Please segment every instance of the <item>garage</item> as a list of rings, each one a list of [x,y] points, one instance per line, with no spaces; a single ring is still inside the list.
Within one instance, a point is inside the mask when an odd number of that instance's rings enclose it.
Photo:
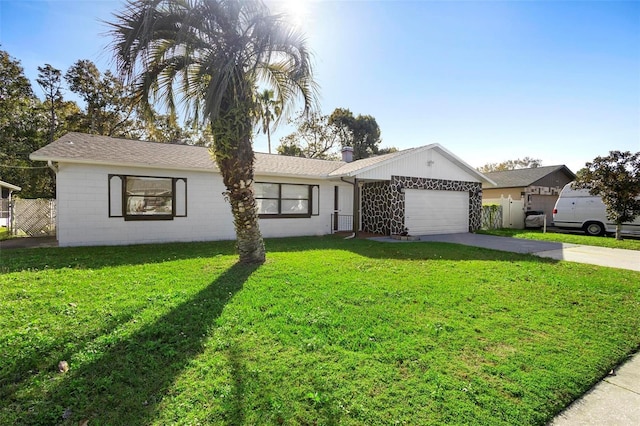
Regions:
[[[405,189],[405,225],[411,235],[420,235],[469,232],[469,193],[464,191]]]

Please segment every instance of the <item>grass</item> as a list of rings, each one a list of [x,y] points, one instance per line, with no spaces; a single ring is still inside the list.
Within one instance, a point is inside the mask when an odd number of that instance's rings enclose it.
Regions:
[[[549,241],[613,248],[632,250],[640,250],[640,239],[626,238],[620,241],[611,236],[604,237],[575,234],[550,232],[544,233],[540,230],[523,229],[506,229],[486,230],[476,231],[483,234],[545,241]]]
[[[13,238],[12,237],[12,236],[9,232],[8,228],[6,227],[0,227],[0,241],[1,241]]]
[[[394,244],[328,237],[268,240],[268,263],[256,268],[237,265],[231,242],[114,247],[5,250],[0,259],[0,424],[100,424],[341,425],[433,424],[542,425],[640,347],[640,273],[447,244],[431,243]],[[71,368],[65,373],[57,373],[57,362],[65,359]]]

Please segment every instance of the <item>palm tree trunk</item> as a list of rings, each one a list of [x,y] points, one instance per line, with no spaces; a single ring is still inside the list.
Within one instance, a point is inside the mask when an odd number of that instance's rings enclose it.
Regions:
[[[268,153],[271,154],[271,144],[270,135],[270,131],[269,127],[267,127],[268,146]],[[266,122],[268,123],[268,121]],[[268,124],[266,125],[268,126]]]
[[[265,262],[265,247],[258,223],[258,216],[253,189],[254,169],[254,155],[251,140],[251,124],[248,113],[241,119],[232,119],[233,113],[229,113],[218,118],[212,126],[214,137],[214,157],[222,175],[227,190],[225,194],[230,203],[233,216],[240,262],[248,264],[260,264]]]

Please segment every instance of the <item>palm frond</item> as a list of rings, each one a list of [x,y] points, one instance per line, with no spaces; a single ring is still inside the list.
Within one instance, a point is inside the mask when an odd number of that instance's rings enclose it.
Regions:
[[[115,16],[115,22],[110,24],[113,41],[112,46],[118,71],[135,85],[137,99],[148,108],[150,99],[161,100],[174,112],[178,102],[184,104],[187,112],[198,117],[202,114],[212,121],[224,110],[240,102],[253,102],[253,87],[258,80],[271,87],[285,115],[292,111],[294,100],[301,96],[305,111],[317,106],[317,86],[312,78],[311,54],[307,48],[304,35],[288,23],[282,15],[271,15],[261,0],[129,0],[124,10]],[[179,92],[182,98],[175,98]]]

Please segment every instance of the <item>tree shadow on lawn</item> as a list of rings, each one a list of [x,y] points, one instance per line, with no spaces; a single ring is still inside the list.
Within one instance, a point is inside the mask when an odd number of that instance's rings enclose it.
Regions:
[[[215,241],[210,242],[152,244],[146,245],[24,249],[4,251],[0,257],[0,274],[29,270],[59,269],[64,268],[93,269],[126,265],[136,265],[197,258],[213,258],[220,255],[227,256],[236,254],[235,241]],[[266,240],[267,255],[271,252],[293,252],[323,250],[348,250],[369,258],[409,260],[414,259],[473,260],[496,260],[497,255],[500,259],[529,260],[545,263],[558,263],[555,260],[468,246],[462,246],[458,244],[426,242],[410,242],[388,243],[359,239],[345,239],[340,236],[329,235],[317,237],[276,238]]]
[[[529,254],[525,254],[496,250],[453,243],[435,242],[383,242],[366,239],[346,239],[334,236],[327,236],[323,237],[314,237],[313,246],[307,242],[311,239],[277,239],[267,240],[267,253],[272,252],[292,252],[327,249],[332,250],[345,250],[368,258],[379,259],[414,260],[441,260],[464,261],[474,260],[487,261],[525,261],[546,264],[557,264],[557,260],[549,258],[543,258]]]
[[[216,241],[212,242],[174,243],[117,246],[65,247],[19,249],[2,251],[0,258],[0,274],[29,270],[33,271],[49,269],[74,268],[79,269],[98,269],[104,267],[145,264],[197,258],[212,258],[220,255],[224,256],[236,254],[235,241]]]
[[[156,410],[166,391],[191,361],[204,350],[204,342],[227,303],[242,289],[245,282],[258,267],[235,264],[203,290],[151,324],[144,327],[127,339],[114,344],[95,360],[75,367],[73,357],[69,360],[70,370],[42,395],[43,399],[33,402],[19,423],[30,424],[58,424],[64,421],[75,424],[86,419],[99,424],[147,424],[157,415]],[[237,413],[226,413],[233,418],[242,418],[243,405],[241,400],[232,406]]]

